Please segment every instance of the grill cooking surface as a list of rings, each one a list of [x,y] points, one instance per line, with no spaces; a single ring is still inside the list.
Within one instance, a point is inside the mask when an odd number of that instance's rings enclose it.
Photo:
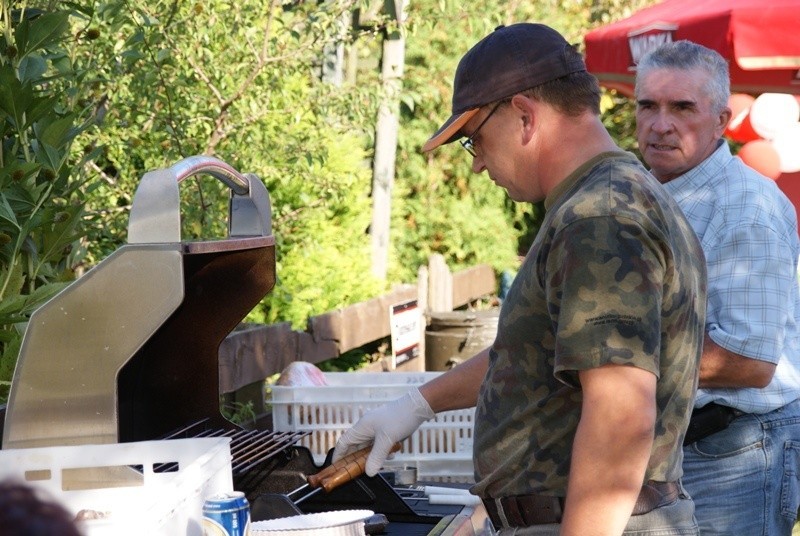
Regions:
[[[235,428],[225,429],[217,429],[207,428],[208,419],[190,425],[169,435],[165,439],[216,437],[231,437],[232,474],[235,488],[245,492],[256,488],[273,466],[282,464],[288,454],[288,449],[307,435],[307,432],[273,432],[265,430],[247,430]]]

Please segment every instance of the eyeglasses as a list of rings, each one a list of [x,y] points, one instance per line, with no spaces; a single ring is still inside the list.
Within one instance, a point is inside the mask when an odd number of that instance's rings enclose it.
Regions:
[[[459,140],[462,146],[471,156],[476,157],[477,155],[474,144],[474,139],[476,135],[479,131],[489,119],[495,112],[506,100],[502,100],[495,105],[489,113],[473,132],[470,136],[465,139]]]

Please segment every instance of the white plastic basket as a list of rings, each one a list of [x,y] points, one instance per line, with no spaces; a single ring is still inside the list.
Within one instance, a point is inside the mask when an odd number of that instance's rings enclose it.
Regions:
[[[341,373],[324,373],[328,386],[273,386],[271,399],[273,422],[276,431],[307,431],[311,433],[298,443],[311,451],[317,464],[323,463],[329,450],[333,448],[341,435],[369,410],[401,396],[411,387],[420,385],[438,376],[442,372],[398,372],[376,373],[345,372]],[[425,423],[402,444],[402,448],[386,465],[387,469],[416,468],[418,480],[449,482],[474,482],[472,455],[474,408],[464,410],[441,412],[433,419]]]
[[[67,446],[0,450],[0,479],[13,478],[43,490],[45,494],[63,505],[74,515],[85,509],[102,513],[105,517],[80,522],[86,536],[168,535],[203,536],[202,506],[205,499],[217,493],[233,490],[231,467],[230,438],[196,438],[115,444]]]

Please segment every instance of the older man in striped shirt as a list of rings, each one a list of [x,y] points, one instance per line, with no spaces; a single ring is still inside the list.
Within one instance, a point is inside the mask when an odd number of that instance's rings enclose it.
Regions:
[[[651,171],[674,197],[700,239],[708,267],[708,296],[705,343],[701,360],[699,388],[684,450],[683,483],[694,500],[701,535],[790,536],[800,502],[800,309],[797,268],[800,246],[795,209],[774,183],[734,158],[722,135],[732,112],[727,106],[730,90],[727,62],[716,52],[687,41],[664,44],[641,59],[636,69],[637,133],[639,148]]]

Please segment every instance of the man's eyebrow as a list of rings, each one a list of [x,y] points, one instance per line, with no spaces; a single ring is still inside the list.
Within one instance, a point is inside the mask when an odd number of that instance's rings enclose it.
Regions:
[[[681,100],[675,100],[667,102],[669,105],[675,107],[675,106],[679,107],[696,106],[696,101],[689,99],[685,99]],[[652,99],[643,98],[637,100],[636,103],[638,105],[647,105],[654,104],[656,101]]]

